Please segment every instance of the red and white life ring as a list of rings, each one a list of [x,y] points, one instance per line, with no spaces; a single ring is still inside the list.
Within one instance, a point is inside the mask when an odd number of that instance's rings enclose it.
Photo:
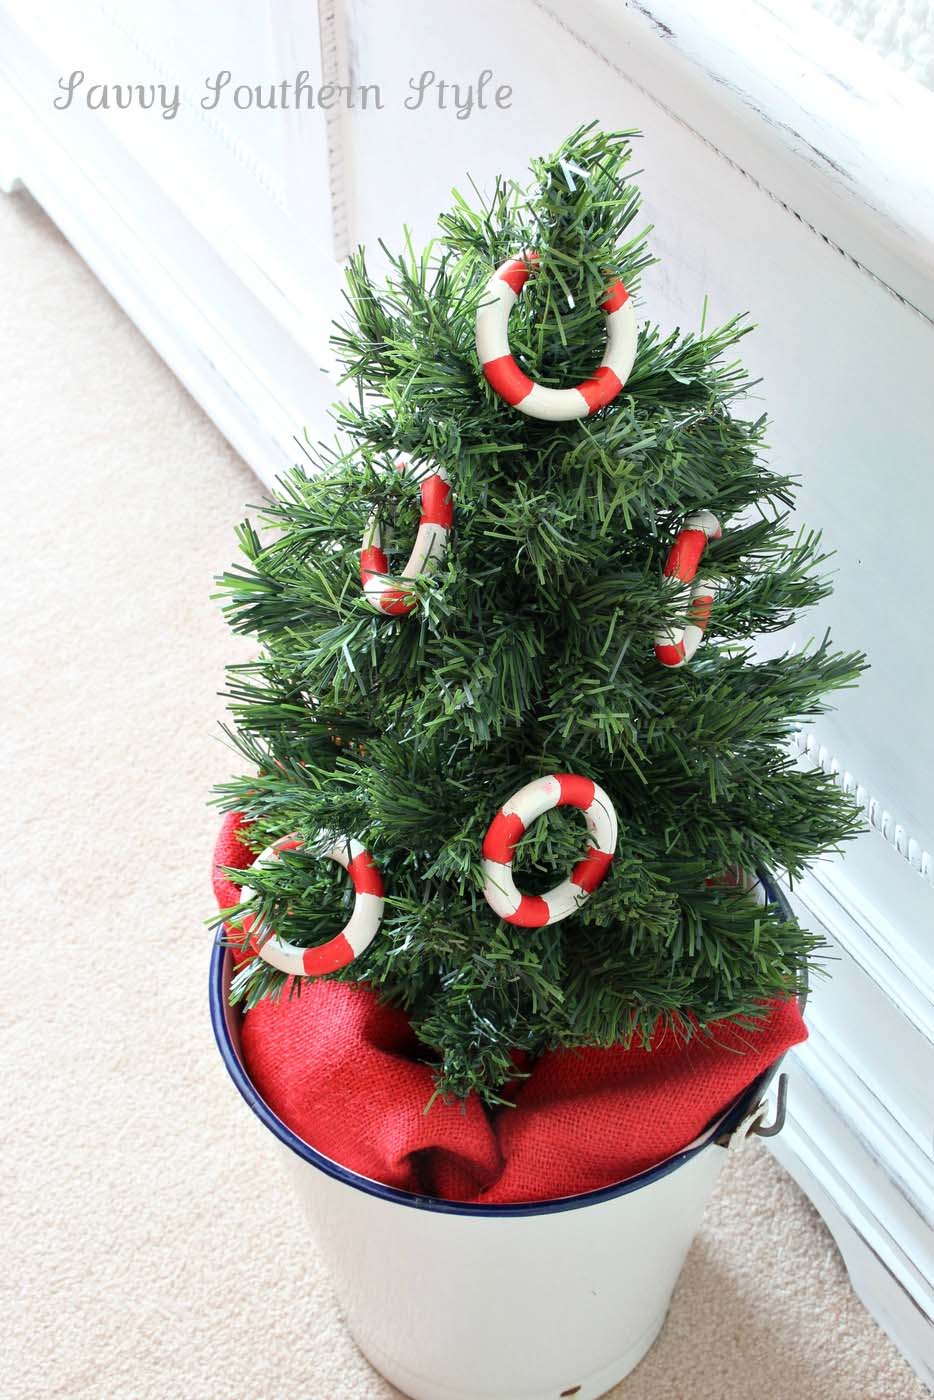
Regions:
[[[355,901],[351,918],[342,931],[323,944],[312,947],[301,947],[281,939],[274,931],[260,930],[260,936],[250,938],[250,951],[281,972],[296,976],[320,976],[338,970],[351,962],[369,946],[379,929],[384,909],[384,883],[380,872],[364,847],[352,838],[341,836],[318,853],[339,863],[349,873],[355,892]],[[275,858],[283,851],[301,848],[305,844],[296,835],[290,835],[274,843],[257,857],[257,864]],[[248,935],[255,924],[257,916],[249,913],[239,926]],[[251,887],[243,885],[239,897],[244,902],[256,895]]]
[[[450,479],[444,467],[431,465],[420,478],[421,515],[413,549],[399,577],[411,580],[434,570],[444,557],[453,520],[453,507]],[[417,596],[410,590],[400,588],[388,581],[389,567],[387,557],[382,547],[382,535],[378,511],[374,511],[366,527],[360,558],[360,577],[365,594],[374,607],[388,615],[398,616],[410,613],[417,606]],[[409,457],[402,455],[395,464],[398,471],[414,473],[416,469]]]
[[[687,612],[688,623],[684,628],[667,629],[655,638],[655,655],[663,666],[676,668],[691,660],[698,647],[708,623],[714,599],[714,585],[708,581],[695,579],[708,540],[720,538],[722,533],[719,521],[710,511],[703,510],[687,518],[670,551],[663,572],[665,578],[673,577],[685,584],[692,584]]]
[[[537,252],[525,252],[518,257],[504,262],[489,279],[476,320],[476,347],[485,378],[500,397],[526,415],[552,422],[566,421],[589,415],[611,402],[626,383],[635,359],[638,331],[634,310],[628,292],[620,281],[615,282],[601,303],[606,318],[607,346],[603,362],[590,378],[572,388],[556,389],[538,385],[522,371],[511,353],[508,338],[509,315],[538,259]]]
[[[501,808],[488,829],[483,844],[484,898],[503,921],[522,927],[540,927],[556,923],[572,915],[607,876],[617,842],[617,820],[614,807],[606,792],[590,779],[575,774],[554,774],[534,780],[520,789]],[[511,868],[516,845],[532,823],[550,809],[569,805],[582,811],[592,843],[567,878],[543,896],[522,895],[515,885]]]

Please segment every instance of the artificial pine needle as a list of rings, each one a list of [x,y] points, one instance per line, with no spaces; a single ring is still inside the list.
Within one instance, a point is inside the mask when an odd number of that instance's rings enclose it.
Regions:
[[[800,990],[818,943],[810,933],[724,888],[704,884],[732,865],[800,874],[807,862],[857,832],[854,804],[828,776],[795,768],[787,744],[798,720],[821,713],[831,692],[855,683],[864,661],[824,640],[808,649],[758,660],[750,647],[758,635],[777,631],[829,594],[820,536],[787,527],[795,478],[764,461],[766,422],[731,414],[752,386],[734,352],[751,327],[742,316],[708,329],[706,299],[696,333],[642,325],[636,362],[621,395],[588,420],[545,425],[508,408],[483,382],[474,347],[474,318],[493,267],[531,247],[540,260],[508,322],[512,352],[537,382],[563,388],[593,374],[605,347],[601,301],[615,276],[633,293],[652,262],[630,173],[633,133],[605,133],[589,125],[534,165],[530,189],[499,180],[490,197],[457,195],[429,249],[386,250],[389,271],[378,284],[359,249],[347,267],[347,316],[332,343],[358,395],[335,409],[340,446],[295,439],[306,461],[285,476],[273,500],[237,532],[243,562],[218,580],[230,626],[258,639],[258,659],[229,668],[230,735],[248,770],[217,789],[221,807],[246,813],[257,852],[284,834],[353,833],[386,873],[388,898],[383,926],[363,955],[334,977],[369,981],[386,1000],[405,1009],[436,1068],[438,1092],[502,1103],[515,1052],[646,1039],[660,1020],[683,1035],[738,1016],[754,1023],[765,999]],[[614,800],[620,837],[611,875],[573,917],[539,930],[500,922],[480,896],[482,836],[502,801],[532,778],[568,768],[595,779]],[[446,466],[454,492],[452,545],[432,575],[417,580],[418,616],[377,616],[358,585],[361,542],[373,508],[396,509],[391,567],[401,568],[416,521],[418,488],[392,472],[398,453]],[[349,884],[332,863],[298,850],[248,875],[260,921],[309,946],[332,936],[346,918]],[[704,558],[717,593],[705,639],[690,665],[669,672],[653,656],[654,634],[685,619],[685,599],[663,582],[662,565],[684,516],[703,507],[725,527]],[[580,857],[584,833],[579,818],[555,811],[534,825],[520,844],[514,869],[524,891],[546,890]],[[257,958],[236,972],[232,993],[246,1007],[282,992],[286,978]]]

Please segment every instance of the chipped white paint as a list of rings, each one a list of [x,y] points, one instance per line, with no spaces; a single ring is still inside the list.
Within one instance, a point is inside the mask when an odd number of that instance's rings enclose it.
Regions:
[[[752,178],[773,197],[925,315],[934,320],[934,173],[928,153],[934,121],[934,94],[897,71],[800,0],[751,0],[740,6],[729,0],[653,0],[621,6],[614,0],[534,0],[605,61]]]
[[[809,0],[813,7],[861,42],[872,48],[888,61],[928,88],[934,89],[934,7],[929,0]]]

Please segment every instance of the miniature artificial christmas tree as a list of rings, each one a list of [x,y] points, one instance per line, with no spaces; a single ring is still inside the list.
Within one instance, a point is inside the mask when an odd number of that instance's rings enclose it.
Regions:
[[[259,659],[230,669],[233,740],[252,771],[222,788],[222,805],[245,815],[249,847],[265,855],[238,876],[244,902],[225,913],[239,961],[231,995],[246,1007],[303,986],[302,974],[364,983],[408,1015],[442,1094],[503,1102],[517,1066],[556,1048],[647,1042],[660,1024],[688,1037],[737,1018],[753,1030],[767,1000],[801,992],[817,941],[774,907],[759,907],[728,872],[786,871],[792,876],[859,827],[851,802],[824,774],[796,770],[786,745],[799,719],[821,713],[827,693],[856,680],[863,660],[833,651],[827,639],[804,652],[756,660],[754,638],[778,630],[829,592],[817,535],[791,533],[785,521],[794,483],[762,462],[765,425],[731,411],[749,385],[732,351],[748,328],[741,318],[697,335],[636,328],[631,298],[650,259],[644,232],[632,233],[640,198],[627,176],[633,133],[606,134],[588,126],[534,167],[530,192],[500,182],[488,203],[457,200],[431,249],[392,257],[384,285],[373,282],[361,250],[348,267],[349,320],[333,341],[359,396],[337,410],[343,445],[312,454],[314,472],[295,468],[263,514],[267,538],[246,523],[239,533],[246,564],[221,580],[230,624],[260,640]]]

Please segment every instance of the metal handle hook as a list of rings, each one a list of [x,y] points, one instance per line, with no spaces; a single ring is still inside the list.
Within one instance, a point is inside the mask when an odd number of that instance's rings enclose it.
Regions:
[[[788,1076],[784,1072],[778,1076],[775,1118],[772,1124],[767,1126],[760,1119],[752,1125],[751,1132],[760,1137],[772,1137],[778,1135],[783,1129],[786,1117],[788,1090]]]
[[[716,1139],[717,1144],[726,1148],[739,1146],[745,1139],[754,1134],[761,1137],[773,1137],[780,1133],[785,1124],[788,1092],[788,1075],[782,1072],[778,1077],[775,1116],[773,1123],[767,1126],[763,1121],[767,1108],[767,1103],[762,1099],[732,1133],[722,1135]]]

